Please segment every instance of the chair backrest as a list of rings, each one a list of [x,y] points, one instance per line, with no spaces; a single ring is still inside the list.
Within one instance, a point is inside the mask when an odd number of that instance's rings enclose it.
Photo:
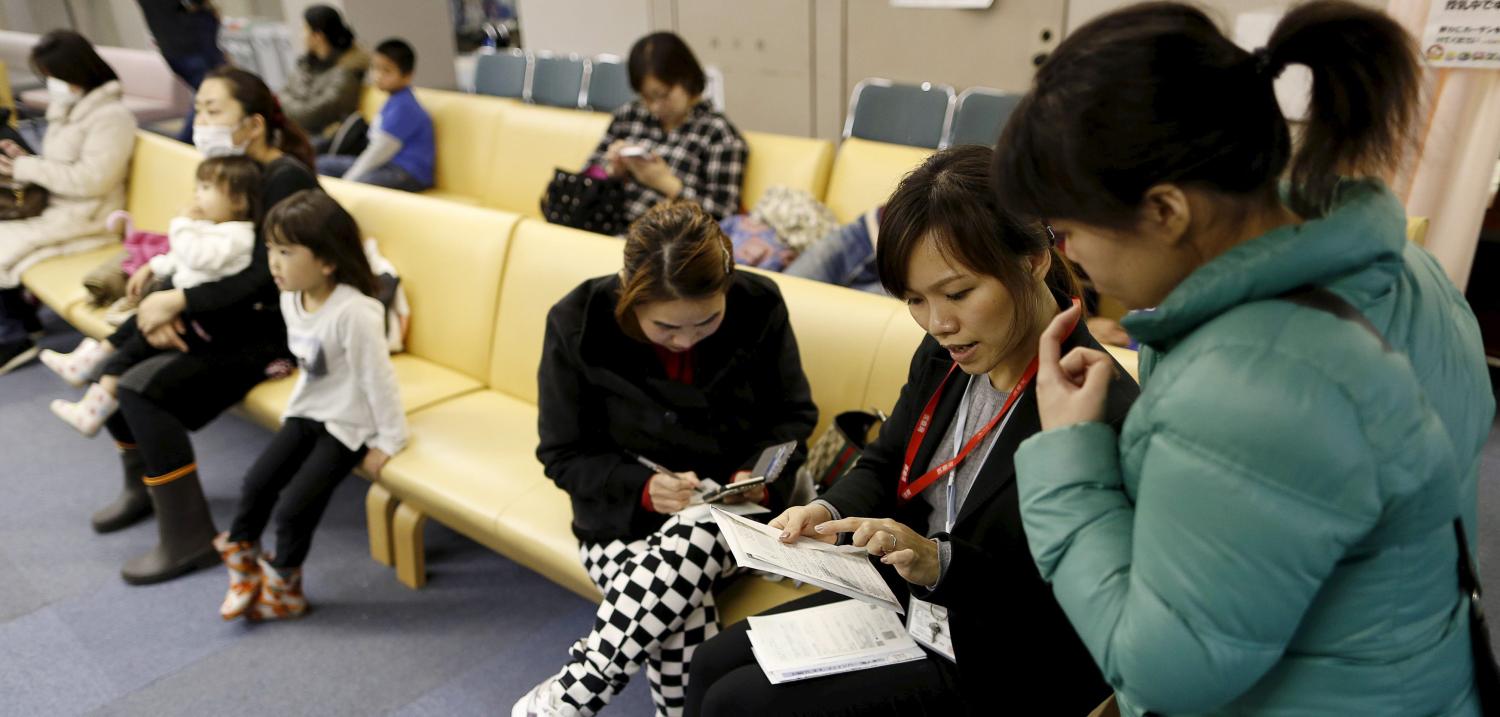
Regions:
[[[953,120],[945,136],[942,147],[972,144],[994,146],[1006,122],[1024,95],[1003,92],[983,87],[970,87],[958,96]]]
[[[899,84],[880,78],[869,78],[858,83],[851,94],[849,110],[843,136],[935,149],[939,147],[951,118],[956,100],[953,87],[925,82],[919,85]]]
[[[531,66],[533,61],[530,55],[518,49],[480,55],[476,66],[474,85],[477,93],[502,97],[521,98],[526,95],[528,81],[531,75]]]
[[[516,212],[528,217],[540,217],[540,200],[557,167],[572,171],[581,170],[608,127],[611,116],[603,113],[513,103],[506,106],[499,126],[495,128],[495,138],[491,156],[496,165],[487,183],[473,190],[485,206]]]
[[[535,53],[532,66],[530,88],[528,99],[534,103],[558,107],[580,108],[585,106],[586,92],[591,70],[591,61],[576,55],[562,57],[544,53]]]
[[[586,94],[586,103],[589,108],[601,112],[612,112],[635,99],[637,95],[630,85],[627,66],[617,56],[609,55],[599,55],[593,59],[590,78]]]
[[[516,103],[495,98],[427,88],[416,88],[414,94],[432,119],[435,141],[434,187],[440,190],[475,196],[490,180],[496,168],[494,149],[498,128],[503,121],[504,112]]]
[[[376,238],[382,254],[397,267],[414,316],[406,343],[408,353],[482,381],[487,379],[495,316],[505,258],[518,217],[512,213],[461,205],[439,199],[323,177],[321,184],[357,221],[363,236]]]
[[[624,242],[618,239],[534,220],[521,220],[512,238],[500,287],[499,309],[496,315],[488,387],[535,405],[537,401],[537,368],[540,363],[547,315],[553,305],[586,279],[618,272],[622,265]]]
[[[932,150],[901,145],[848,138],[840,146],[836,155],[823,201],[841,223],[846,223],[879,205],[883,205],[902,178],[926,159]]]
[[[832,143],[826,140],[747,131],[742,133],[749,149],[749,157],[744,174],[741,201],[745,210],[752,210],[764,191],[772,186],[784,186],[808,192],[813,198],[821,201],[825,194],[834,154]]]

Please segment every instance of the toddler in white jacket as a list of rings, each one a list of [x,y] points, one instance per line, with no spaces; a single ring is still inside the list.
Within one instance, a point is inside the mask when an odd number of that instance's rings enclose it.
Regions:
[[[155,257],[129,277],[127,295],[135,300],[154,290],[187,289],[233,276],[250,268],[256,238],[255,219],[259,215],[261,172],[258,163],[241,155],[205,159],[197,168],[194,204],[169,224],[169,252]],[[96,375],[100,376],[78,403],[55,399],[50,406],[54,414],[86,435],[93,436],[118,406],[115,396],[118,377],[131,367],[163,351],[151,345],[131,317],[103,342],[86,339],[70,354],[42,351],[41,361],[73,385],[82,385]],[[212,339],[190,328],[182,337],[187,346]],[[191,327],[191,317],[183,316]]]

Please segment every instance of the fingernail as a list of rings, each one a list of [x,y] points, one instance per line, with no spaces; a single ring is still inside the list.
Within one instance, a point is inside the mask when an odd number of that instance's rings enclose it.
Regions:
[[[790,538],[790,533],[788,532],[783,532],[780,537],[782,540],[786,540]]]
[[[825,526],[820,524],[820,525],[814,527],[815,532],[821,534],[826,532]]]

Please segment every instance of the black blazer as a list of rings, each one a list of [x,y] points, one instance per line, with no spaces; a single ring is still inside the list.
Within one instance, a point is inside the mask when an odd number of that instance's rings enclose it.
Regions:
[[[736,471],[751,468],[764,447],[796,439],[802,446],[770,490],[773,512],[782,509],[793,486],[795,471],[805,457],[805,444],[818,418],[782,297],[771,279],[737,271],[728,290],[724,319],[718,331],[695,346],[694,384],[688,385],[670,380],[650,344],[626,336],[613,317],[620,280],[614,275],[587,280],[555,305],[549,313],[538,377],[540,442],[537,452],[546,474],[572,497],[574,535],[586,542],[639,539],[658,529],[667,517],[641,508],[641,493],[652,472],[635,462],[632,454],[642,455],[675,471],[692,471],[725,484]]]
[[[958,680],[965,704],[975,713],[1085,715],[1112,693],[1038,572],[1028,548],[1019,510],[1013,456],[1020,443],[1041,430],[1033,386],[1017,402],[1014,414],[994,445],[960,509],[951,535],[934,534],[952,541],[952,563],[934,592],[905,583],[887,566],[875,563],[894,585],[907,587],[912,595],[948,607],[956,657]],[[897,488],[907,446],[917,419],[953,363],[947,351],[929,336],[913,355],[908,380],[891,415],[855,467],[822,497],[846,517],[891,517],[919,532],[926,532],[931,508],[920,494],[902,506],[897,504]],[[912,469],[912,480],[926,472],[961,404],[965,377],[956,374],[945,388]],[[1108,393],[1107,419],[1117,430],[1140,389],[1122,368]],[[1064,344],[1064,352],[1075,346],[1099,347],[1082,322]],[[927,489],[942,490],[941,479]]]

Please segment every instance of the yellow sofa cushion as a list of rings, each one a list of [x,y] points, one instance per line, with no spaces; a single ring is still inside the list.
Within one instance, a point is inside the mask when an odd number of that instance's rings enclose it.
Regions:
[[[22,274],[22,284],[43,302],[65,319],[69,319],[72,309],[78,305],[88,305],[89,295],[81,283],[85,275],[111,258],[121,254],[121,245],[114,244],[85,252],[53,258],[36,264]]]
[[[486,389],[435,404],[407,416],[411,440],[404,451],[392,458],[382,473],[381,484],[401,499],[448,526],[499,549],[493,540],[497,518],[506,507],[514,504],[546,480],[534,453],[537,441],[537,410],[534,405]],[[565,520],[560,526],[565,532],[568,524]]]
[[[136,144],[132,160],[127,187],[127,207],[137,228],[161,233],[165,233],[172,218],[178,215],[191,199],[197,167],[202,158],[191,145],[141,130],[136,136]]]
[[[547,313],[553,305],[584,280],[620,271],[623,260],[623,240],[550,224],[537,220],[522,220],[516,229],[506,262],[488,381],[489,387],[533,404],[537,401],[537,371],[540,361]]]
[[[423,194],[467,204],[479,204],[483,186],[487,186],[495,169],[494,142],[503,114],[511,103],[501,99],[426,88],[414,88],[415,97],[432,118],[435,141],[434,188]],[[366,87],[361,97],[360,112],[368,122],[373,122],[388,97],[386,93],[372,87]]]
[[[392,355],[392,362],[398,383],[403,410],[409,414],[440,402],[482,389],[482,384],[470,377],[421,358],[405,354]],[[250,391],[244,401],[244,407],[249,416],[262,425],[273,429],[279,426],[281,415],[289,401],[297,378],[295,374],[289,377],[263,382]]]
[[[517,219],[516,215],[477,207],[463,206],[413,194],[325,178],[321,184],[355,217],[364,236],[376,238],[381,253],[396,266],[412,309],[412,320],[406,346],[407,352],[482,382],[487,378],[497,297],[506,249]]]
[[[895,299],[885,299],[892,304],[893,310],[874,347],[873,364],[864,400],[864,409],[877,408],[888,413],[892,410],[907,379],[912,356],[926,334],[916,323],[905,306]]]
[[[518,213],[526,217],[540,217],[540,200],[557,167],[578,172],[600,140],[611,119],[609,114],[522,104],[507,104],[498,128],[493,153],[483,159],[495,167],[487,182],[478,192],[484,205]]]
[[[838,413],[850,410],[868,410],[865,400],[869,378],[876,355],[875,348],[888,323],[897,303],[888,298],[833,285],[779,274],[768,274],[776,282],[786,302],[804,370],[812,390],[813,399],[819,410],[819,421],[813,436],[820,435]]]
[[[825,202],[841,223],[846,223],[863,213],[885,202],[902,177],[915,168],[933,152],[927,149],[877,142],[855,138],[846,138],[842,143],[833,164]]]
[[[743,132],[750,153],[744,175],[741,202],[745,210],[751,210],[768,187],[783,186],[806,191],[819,201],[823,199],[832,165],[833,143],[823,140],[757,132]]]

